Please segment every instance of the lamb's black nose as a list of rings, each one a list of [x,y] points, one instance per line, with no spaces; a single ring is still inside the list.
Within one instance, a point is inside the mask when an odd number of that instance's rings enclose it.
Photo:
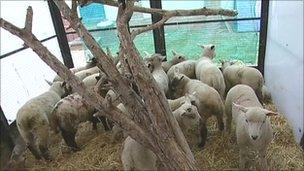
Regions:
[[[259,137],[257,136],[251,136],[252,139],[255,140]]]

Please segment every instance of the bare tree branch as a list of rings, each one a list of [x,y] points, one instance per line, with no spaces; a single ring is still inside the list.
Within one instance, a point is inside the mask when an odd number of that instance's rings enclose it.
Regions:
[[[143,62],[141,61],[140,56],[132,40],[131,36],[128,31],[127,26],[127,20],[129,13],[131,13],[129,6],[124,10],[121,5],[119,5],[117,21],[117,26],[119,37],[121,44],[124,49],[130,56],[129,61],[131,72],[142,96],[145,100],[146,106],[148,109],[148,116],[152,121],[153,125],[158,126],[150,133],[156,137],[156,140],[160,140],[164,142],[168,145],[166,148],[170,148],[177,153],[173,156],[165,151],[163,147],[156,146],[152,149],[161,161],[163,163],[176,161],[176,167],[178,164],[180,168],[174,168],[174,166],[166,166],[169,170],[179,169],[190,170],[188,169],[195,170],[196,168],[196,164],[194,158],[186,141],[179,127],[177,122],[173,116],[171,112],[167,101],[164,95],[160,90],[149,72],[148,68],[144,66]],[[160,118],[165,119],[167,124],[161,124]],[[174,145],[170,143],[175,141],[179,144]],[[178,156],[183,156],[186,158],[174,158]],[[163,143],[155,143],[155,145],[160,145]],[[183,165],[179,165],[178,163],[183,163]],[[172,141],[172,138],[176,140]],[[174,137],[170,136],[174,135]],[[153,99],[155,100],[148,100]],[[169,126],[170,128],[166,127]]]
[[[26,17],[24,30],[30,33],[32,32],[32,25],[33,15],[33,11],[31,6],[30,5],[27,9],[27,12]]]
[[[8,31],[12,34],[17,36],[23,40],[27,46],[28,46],[48,65],[62,78],[66,81],[72,86],[75,91],[85,98],[86,102],[97,109],[102,112],[110,119],[114,121],[119,125],[125,129],[128,133],[134,136],[133,138],[137,139],[141,141],[147,145],[149,145],[150,137],[147,137],[142,128],[141,128],[118,109],[116,108],[107,109],[103,105],[104,98],[91,91],[86,90],[84,84],[66,67],[46,48],[42,44],[32,33],[27,32],[23,29],[18,28],[4,19],[0,18],[0,27],[1,27]]]
[[[134,40],[136,36],[144,32],[148,32],[147,31],[155,29],[161,27],[163,25],[164,25],[165,22],[173,16],[168,14],[166,16],[165,14],[162,18],[162,19],[155,23],[145,27],[133,30],[131,34],[132,41],[133,40]]]
[[[209,15],[220,15],[231,16],[235,16],[237,15],[237,11],[233,10],[221,9],[214,9],[206,8],[206,7],[198,9],[192,10],[179,10],[181,9],[173,10],[167,10],[152,8],[148,8],[136,6],[134,6],[133,9],[134,12],[137,12],[155,14],[165,15],[169,12],[174,14],[174,16],[187,16],[204,15],[208,16]],[[111,6],[118,7],[118,2],[113,0],[89,0],[91,1],[85,0],[81,0],[78,2],[82,5],[86,5],[93,2],[95,3],[99,3]]]

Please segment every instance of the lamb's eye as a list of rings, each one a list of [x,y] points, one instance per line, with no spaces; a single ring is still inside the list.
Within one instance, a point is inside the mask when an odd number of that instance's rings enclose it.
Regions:
[[[263,120],[263,125],[265,122],[265,120]]]
[[[245,121],[248,123],[248,122],[247,118]]]

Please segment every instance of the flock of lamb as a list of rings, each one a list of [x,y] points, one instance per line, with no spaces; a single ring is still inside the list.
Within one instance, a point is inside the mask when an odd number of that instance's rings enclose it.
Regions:
[[[208,118],[213,115],[217,120],[217,125],[220,131],[230,132],[232,119],[236,126],[235,130],[239,149],[239,169],[245,169],[245,165],[248,158],[249,150],[259,151],[261,162],[261,169],[268,169],[265,157],[266,149],[273,136],[271,125],[268,116],[278,115],[271,111],[264,109],[262,104],[271,99],[270,94],[264,84],[263,76],[257,69],[227,61],[222,61],[221,71],[212,60],[215,56],[215,45],[203,45],[201,57],[197,60],[187,60],[183,55],[173,52],[173,57],[171,61],[164,61],[165,57],[158,54],[149,55],[144,60],[159,87],[168,99],[171,110],[187,140],[190,146],[190,137],[194,135],[197,139],[196,145],[203,147],[207,138],[207,131],[206,123]],[[140,144],[130,137],[124,134],[123,130],[106,118],[98,115],[97,110],[86,104],[84,99],[78,94],[57,75],[53,81],[48,83],[52,86],[48,91],[30,100],[21,107],[17,113],[16,124],[21,137],[14,141],[16,145],[11,156],[11,160],[21,160],[25,149],[29,149],[36,159],[52,160],[48,147],[50,131],[61,134],[67,145],[74,151],[80,150],[75,140],[78,125],[83,122],[89,121],[93,122],[93,129],[97,129],[96,123],[101,122],[106,130],[112,130],[113,140],[125,138],[121,158],[124,170],[157,170],[156,157],[154,153]],[[89,88],[94,88],[98,81],[104,75],[96,66],[96,62],[92,61],[84,67],[71,69],[79,79],[83,81],[84,85]],[[112,101],[115,106],[127,115],[131,115],[120,101],[119,97],[114,91],[104,89],[101,94]],[[120,72],[125,72],[118,61],[117,67]]]

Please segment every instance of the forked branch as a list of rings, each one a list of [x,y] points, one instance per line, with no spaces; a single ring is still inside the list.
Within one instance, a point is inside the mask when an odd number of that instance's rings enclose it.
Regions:
[[[33,11],[31,6],[30,5],[27,9],[27,12],[26,17],[24,30],[30,33],[32,32],[32,25],[33,15]]]
[[[110,119],[114,121],[119,125],[125,129],[128,133],[133,135],[135,139],[144,142],[148,147],[149,143],[150,137],[147,137],[143,130],[132,120],[129,118],[118,109],[116,107],[109,109],[104,106],[103,105],[104,98],[97,94],[92,91],[86,89],[83,83],[66,67],[46,48],[42,44],[32,33],[28,32],[23,29],[17,27],[4,19],[0,18],[0,27],[10,32],[11,34],[15,35],[23,40],[27,46],[31,48],[44,62],[48,65],[62,78],[78,93],[85,98],[86,102],[97,109]]]

